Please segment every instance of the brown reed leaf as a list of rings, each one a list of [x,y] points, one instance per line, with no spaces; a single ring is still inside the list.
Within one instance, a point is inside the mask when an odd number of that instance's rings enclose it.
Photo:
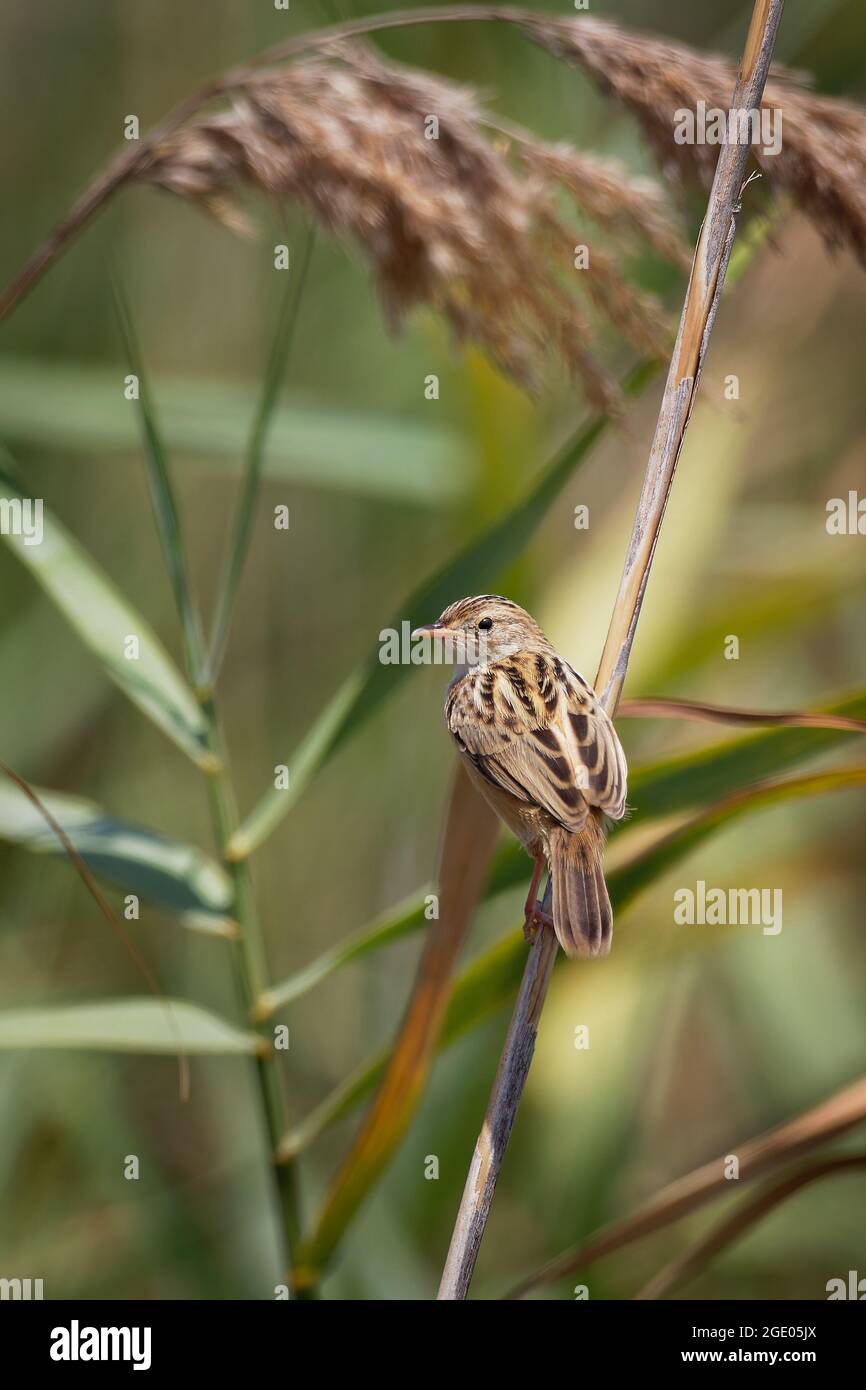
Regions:
[[[686,46],[646,34],[630,32],[609,21],[586,17],[557,20],[541,18],[524,20],[520,26],[527,35],[558,58],[589,72],[603,91],[614,96],[634,113],[665,171],[696,176],[706,188],[711,184],[719,152],[714,144],[677,144],[674,139],[677,111],[696,109],[698,100],[727,113],[736,80],[736,66],[723,56],[702,54]],[[761,109],[781,111],[782,147],[776,155],[756,143],[751,153],[772,187],[785,190],[813,221],[831,248],[848,245],[866,265],[866,111],[852,103],[817,95],[806,88],[798,74],[775,67],[765,87]]]
[[[192,200],[237,230],[246,226],[235,201],[242,186],[299,201],[328,231],[359,246],[373,267],[390,320],[397,326],[413,306],[426,305],[442,313],[460,338],[480,344],[511,376],[531,386],[537,382],[539,362],[554,349],[596,402],[609,410],[619,402],[616,387],[599,359],[589,319],[577,301],[584,294],[599,314],[642,351],[661,356],[668,345],[666,324],[657,300],[633,288],[610,251],[593,250],[586,270],[575,270],[575,246],[587,240],[561,221],[556,208],[557,185],[564,187],[600,224],[631,228],[682,264],[683,254],[657,193],[623,179],[619,209],[610,168],[599,169],[599,190],[591,190],[592,170],[575,151],[535,143],[511,162],[506,149],[486,137],[479,102],[471,90],[387,62],[359,45],[341,45],[328,54],[251,77],[236,94],[231,109],[190,121],[156,147],[137,175]],[[431,116],[438,120],[437,138],[431,138]]]
[[[858,733],[866,733],[866,721],[819,711],[766,711],[746,709],[694,701],[648,697],[640,699],[620,701],[617,714],[621,718],[666,718],[697,722],[717,722],[747,727],[782,726],[845,730]]]

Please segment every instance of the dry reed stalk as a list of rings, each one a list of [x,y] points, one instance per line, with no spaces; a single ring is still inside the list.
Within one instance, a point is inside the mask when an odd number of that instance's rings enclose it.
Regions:
[[[857,733],[866,733],[866,721],[828,713],[792,711],[765,711],[731,707],[699,702],[650,697],[620,702],[618,710],[620,718],[668,718],[696,722],[722,723],[745,727],[786,726],[844,730]]]
[[[722,145],[694,261],[621,582],[595,684],[607,712],[613,717],[618,705],[649,572],[676,467],[694,401],[731,250],[748,152],[745,144]],[[552,931],[539,930],[529,951],[523,979],[482,1128],[472,1158],[440,1286],[439,1300],[466,1299],[501,1166],[534,1050],[538,1025],[557,950]],[[755,5],[731,105],[751,109],[761,102],[784,0],[755,0]],[[550,884],[544,902],[549,907]]]

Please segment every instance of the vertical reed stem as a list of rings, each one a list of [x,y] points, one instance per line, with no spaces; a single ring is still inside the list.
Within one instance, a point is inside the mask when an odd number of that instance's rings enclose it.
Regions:
[[[232,879],[235,917],[241,933],[234,944],[236,985],[241,1004],[249,1021],[255,1018],[256,1006],[268,982],[263,942],[248,861],[232,861],[227,854],[227,846],[239,823],[233,785],[227,763],[226,744],[213,692],[200,692],[200,699],[208,730],[208,746],[219,761],[219,771],[208,775],[208,790],[213,826],[223,862]],[[292,1162],[277,1161],[278,1145],[290,1122],[275,1055],[256,1057],[257,1082],[281,1220],[280,1227],[285,1278],[291,1288],[290,1274],[300,1237],[300,1218],[295,1166]]]
[[[620,697],[645,588],[672,482],[694,401],[731,250],[749,146],[737,143],[722,146],[683,306],[680,324],[635,518],[634,528],[596,682],[605,709],[613,717]],[[482,1127],[471,1162],[439,1290],[439,1300],[466,1299],[497,1182],[533,1054],[538,1025],[557,949],[550,930],[538,931],[529,951],[522,983]],[[769,69],[784,0],[756,0],[731,107],[749,110],[758,109]],[[549,911],[550,883],[543,903]]]

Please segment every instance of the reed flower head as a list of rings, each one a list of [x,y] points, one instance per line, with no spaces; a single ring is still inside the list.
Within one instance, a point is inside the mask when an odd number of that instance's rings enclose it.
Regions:
[[[630,32],[609,21],[590,17],[561,20],[542,17],[522,22],[524,32],[555,56],[589,73],[601,87],[632,111],[665,170],[698,177],[705,187],[710,185],[719,153],[714,144],[674,142],[677,111],[697,109],[698,102],[728,112],[737,79],[736,64],[721,56],[696,52],[688,46],[642,33]],[[759,143],[753,144],[753,156],[771,187],[788,193],[813,221],[831,248],[847,245],[866,264],[866,112],[855,104],[814,94],[800,75],[776,66],[765,88],[761,110],[782,112],[783,135],[778,153],[770,153]]]
[[[391,323],[399,324],[411,308],[424,304],[443,314],[459,338],[479,344],[514,378],[534,386],[542,359],[555,350],[597,403],[614,406],[617,392],[598,354],[592,320],[581,300],[643,351],[662,355],[668,346],[667,325],[656,300],[633,287],[612,250],[591,248],[586,269],[575,268],[575,247],[588,239],[563,219],[560,195],[563,190],[600,225],[645,238],[661,253],[683,262],[686,252],[665,212],[661,192],[644,181],[631,182],[618,167],[596,163],[565,146],[548,146],[529,137],[491,137],[478,97],[467,88],[387,62],[362,45],[340,45],[317,57],[250,77],[234,95],[230,109],[190,121],[156,147],[138,175],[193,201],[238,230],[245,224],[236,199],[243,186],[300,203],[319,225],[359,248],[373,268]]]

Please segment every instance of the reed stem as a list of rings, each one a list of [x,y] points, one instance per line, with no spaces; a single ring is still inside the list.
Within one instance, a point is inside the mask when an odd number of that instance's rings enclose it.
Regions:
[[[612,718],[622,690],[642,601],[673,479],[692,409],[732,247],[749,148],[747,144],[735,143],[722,146],[682,310],[682,314],[626,559],[596,682],[603,706]],[[556,942],[547,928],[537,933],[529,951],[522,983],[482,1127],[473,1154],[439,1290],[439,1301],[466,1300],[500,1171],[533,1054],[540,1016],[556,955]],[[769,69],[784,0],[756,0],[732,104],[734,109],[759,109]],[[549,912],[551,891],[549,881],[543,907]]]
[[[234,861],[227,854],[228,844],[239,823],[235,795],[227,758],[226,742],[214,695],[202,692],[200,701],[207,725],[209,750],[215,755],[219,770],[208,775],[208,790],[213,826],[222,859],[233,883],[234,914],[239,928],[239,935],[234,944],[234,961],[237,993],[247,1019],[262,1032],[266,1025],[256,1022],[259,1002],[267,986],[267,970],[263,940],[248,860]],[[286,1281],[292,1288],[291,1269],[300,1238],[300,1217],[295,1164],[291,1161],[277,1160],[278,1145],[289,1124],[289,1116],[275,1054],[271,1051],[256,1058],[257,1082],[281,1220],[280,1225]]]

